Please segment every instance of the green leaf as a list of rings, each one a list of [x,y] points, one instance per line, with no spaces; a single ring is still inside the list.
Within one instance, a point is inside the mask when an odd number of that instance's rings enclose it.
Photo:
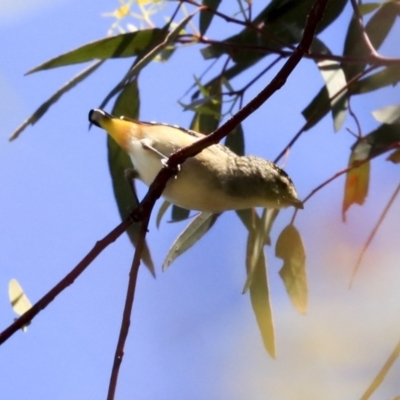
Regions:
[[[390,124],[383,124],[356,142],[352,148],[353,152],[357,157],[356,159],[360,161],[369,158],[374,158],[397,147],[398,149],[400,142],[400,123],[394,123]]]
[[[109,135],[107,135],[108,153],[108,160],[114,193],[121,218],[125,219],[136,205],[135,202],[135,197],[128,183],[125,178],[125,170],[133,167],[129,157],[117,144]],[[137,84],[137,80],[133,80],[124,89],[116,100],[112,113],[118,116],[123,115],[132,118],[138,118],[140,100],[139,99],[139,92]],[[145,243],[141,257],[143,261],[154,277],[155,275],[155,269],[147,243]],[[132,224],[127,231],[127,233],[133,245],[135,246],[139,237],[140,224]]]
[[[357,204],[361,205],[363,204],[368,193],[370,172],[370,162],[368,161],[359,166],[354,168],[347,172],[345,186],[343,203],[342,210],[342,218],[344,222],[346,219],[346,213],[349,208],[352,204]],[[358,157],[356,152],[353,151],[350,157],[349,166],[354,165],[355,162],[360,161]]]
[[[334,122],[334,128],[336,133],[342,126],[346,116],[346,111],[348,106],[347,95],[347,90],[345,90],[338,96],[336,96],[338,92],[348,85],[347,83],[345,75],[338,62],[329,60],[324,60],[317,63],[325,83],[329,98],[334,100],[330,100],[330,108],[331,106]]]
[[[134,64],[132,67],[121,80],[108,94],[102,102],[99,108],[104,108],[111,98],[120,92],[128,82],[137,77],[140,71],[157,57],[159,53],[170,47],[181,31],[184,26],[190,21],[194,14],[190,14],[184,18],[181,22],[174,27],[174,29],[165,36],[157,37],[152,38],[138,53]],[[168,22],[162,30],[163,33],[166,33],[170,25]]]
[[[96,61],[91,65],[80,72],[53,94],[50,98],[40,105],[40,107],[27,119],[13,132],[9,139],[11,141],[17,138],[24,129],[29,125],[34,125],[48,110],[51,106],[55,103],[67,92],[89,76],[93,72],[101,65],[103,61]]]
[[[307,130],[316,124],[331,110],[334,122],[334,130],[337,132],[341,127],[345,118],[348,105],[347,94],[347,82],[343,71],[338,63],[334,61],[324,60],[316,63],[326,84],[302,112],[303,115],[307,121]],[[332,55],[330,49],[319,39],[315,38],[312,45],[312,51],[319,54],[323,54]]]
[[[386,124],[400,123],[400,104],[396,104],[398,105],[390,105],[373,111],[372,114],[375,119],[379,122]]]
[[[255,229],[256,226],[259,226],[260,222],[260,219],[256,211],[256,209],[244,209],[242,210],[237,210],[235,211],[238,216],[246,228],[249,232]],[[277,210],[274,210],[273,221],[272,221],[270,229],[272,229],[272,224],[275,220],[279,213],[279,209],[275,209]],[[270,245],[271,243],[269,235],[269,231],[268,234],[265,238],[265,240],[264,244],[266,245]]]
[[[249,288],[251,303],[261,335],[263,342],[265,348],[271,357],[275,358],[276,354],[275,336],[273,319],[268,280],[266,262],[264,251],[261,251],[253,272],[253,278]],[[252,243],[255,237],[250,231],[248,238],[247,250],[254,248],[254,244]],[[246,266],[248,266],[251,262],[249,253],[247,254],[246,261]]]
[[[351,85],[350,90],[351,94],[362,94],[377,90],[390,85],[396,85],[400,80],[400,68],[396,65],[391,65],[378,72],[356,82]]]
[[[27,74],[43,70],[69,65],[86,62],[96,59],[122,58],[135,56],[140,54],[143,50],[147,48],[150,43],[159,43],[163,41],[167,35],[166,29],[153,28],[155,29],[145,29],[134,32],[121,34],[116,36],[106,38],[82,46],[76,49],[51,59],[27,72]]]
[[[199,24],[200,30],[201,35],[203,36],[206,32],[211,23],[212,20],[214,16],[214,13],[210,11],[204,10],[202,11],[201,11]],[[203,0],[202,4],[204,5],[202,6],[207,6],[214,10],[217,10],[221,0]]]
[[[308,296],[308,291],[306,271],[305,260],[305,250],[299,233],[293,225],[288,225],[281,233],[276,244],[275,253],[277,257],[283,259],[284,263],[279,273],[284,283],[286,290],[293,305],[300,313],[305,314],[307,310]]]
[[[170,207],[171,203],[166,200],[164,200],[161,206],[157,215],[156,222],[156,227],[159,228],[162,218],[169,207]]]
[[[195,217],[184,230],[177,238],[169,250],[162,267],[164,271],[169,267],[176,258],[185,252],[190,248],[207,233],[210,228],[212,227],[219,215],[207,212],[202,212]]]

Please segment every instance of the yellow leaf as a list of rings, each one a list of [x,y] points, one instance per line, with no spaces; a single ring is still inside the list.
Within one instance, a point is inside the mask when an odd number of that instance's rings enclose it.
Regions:
[[[352,169],[347,173],[346,177],[345,188],[342,211],[342,217],[345,222],[345,214],[346,212],[352,204],[357,204],[361,205],[363,204],[368,193],[370,170],[370,161],[364,163],[359,166]],[[349,162],[349,166],[354,165],[355,161],[355,156],[352,152]]]

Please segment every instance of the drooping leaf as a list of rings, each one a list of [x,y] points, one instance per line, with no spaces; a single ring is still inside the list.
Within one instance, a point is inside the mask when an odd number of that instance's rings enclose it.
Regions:
[[[51,106],[55,103],[67,92],[85,79],[101,65],[103,61],[96,61],[91,65],[80,72],[58,90],[47,100],[27,119],[13,132],[9,139],[11,141],[17,138],[24,129],[29,125],[34,125],[48,110]]]
[[[69,65],[86,62],[96,59],[102,60],[112,58],[120,58],[136,56],[142,52],[151,42],[155,43],[159,43],[163,41],[168,33],[165,29],[154,28],[152,29],[145,29],[134,32],[126,33],[99,40],[82,46],[76,49],[51,59],[27,72],[27,74],[43,70]]]
[[[255,209],[245,209],[241,210],[237,210],[235,211],[238,216],[248,231],[254,230],[256,226],[259,226],[260,222],[260,218],[257,213]],[[276,219],[279,213],[279,209],[275,209],[271,221],[271,225],[269,228],[268,234],[265,236],[265,240],[264,245],[270,245],[271,243],[269,235],[271,228],[272,230],[273,223]]]
[[[201,12],[199,24],[200,30],[201,35],[205,35],[206,32],[211,23],[214,16],[214,13],[206,10]],[[221,0],[203,0],[202,4],[204,5],[202,6],[207,6],[214,10],[217,10]]]
[[[362,205],[367,197],[369,185],[370,167],[370,161],[364,163],[359,166],[354,168],[347,172],[345,186],[343,203],[342,210],[342,218],[344,222],[346,219],[346,213],[349,208],[352,204],[357,204]],[[364,156],[360,159],[354,151],[353,151],[350,157],[349,166],[351,166],[358,161],[364,160],[366,158]]]
[[[195,217],[184,230],[177,238],[169,250],[162,267],[164,271],[169,267],[176,258],[185,252],[204,236],[207,231],[212,227],[219,215],[207,212],[202,212]]]
[[[108,155],[108,160],[114,193],[121,218],[125,219],[136,205],[135,202],[135,196],[132,192],[132,187],[134,190],[134,181],[131,189],[125,177],[125,170],[133,168],[129,157],[117,144],[109,135],[107,135]],[[117,116],[123,115],[132,118],[138,118],[140,100],[137,80],[133,80],[124,89],[116,100],[112,113]],[[152,274],[155,277],[155,269],[147,243],[145,243],[141,257],[144,263]],[[135,223],[128,228],[127,233],[131,242],[135,247],[139,236],[140,225]]]
[[[275,253],[277,257],[283,259],[283,266],[279,273],[284,283],[286,290],[293,305],[300,313],[305,314],[307,310],[308,296],[308,290],[305,260],[305,249],[300,235],[297,229],[291,224],[282,231],[276,244]]]
[[[379,122],[386,124],[400,123],[400,104],[396,104],[398,105],[390,105],[373,111],[372,114],[375,119]]]
[[[265,244],[269,239],[269,234],[273,223],[275,219],[277,214],[275,209],[264,209],[261,218],[256,220],[257,222],[253,228],[249,230],[249,236],[246,254],[246,260],[247,278],[243,289],[243,293],[246,293],[248,289],[249,289],[254,278],[254,274],[258,263],[259,258]]]
[[[347,86],[347,83],[345,75],[338,62],[329,60],[318,61],[317,65],[324,79],[329,98],[331,99],[330,104],[332,111],[334,122],[334,128],[336,133],[342,126],[346,116],[346,111],[348,106],[347,95],[347,90],[342,91],[340,95],[336,96],[338,92]]]
[[[268,281],[266,261],[264,251],[261,251],[253,272],[253,278],[249,288],[251,303],[261,335],[263,342],[265,348],[271,357],[275,358],[276,354],[275,336],[273,318]],[[253,241],[255,236],[250,233],[248,239],[247,249],[254,249]],[[246,267],[251,263],[249,253],[246,258]]]

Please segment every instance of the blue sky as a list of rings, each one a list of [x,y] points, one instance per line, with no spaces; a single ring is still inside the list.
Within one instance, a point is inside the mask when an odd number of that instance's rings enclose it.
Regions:
[[[301,316],[292,308],[278,274],[282,261],[274,258],[274,247],[266,247],[277,337],[278,357],[274,361],[265,353],[247,295],[240,295],[245,279],[244,265],[246,232],[233,212],[225,213],[206,237],[162,274],[161,266],[167,250],[186,223],[169,224],[164,221],[158,230],[151,221],[148,239],[157,269],[157,280],[141,268],[130,330],[117,391],[117,399],[293,399],[351,399],[361,395],[397,342],[400,334],[397,321],[400,306],[399,295],[398,241],[400,206],[398,200],[372,245],[351,292],[347,288],[352,269],[366,237],[397,184],[398,166],[386,163],[382,157],[373,163],[370,193],[364,207],[351,207],[346,225],[340,221],[344,179],[340,178],[308,202],[296,221],[306,247],[310,296],[307,316]],[[118,2],[89,0],[82,2],[63,0],[58,2],[40,1],[0,2],[0,34],[2,38],[2,61],[0,65],[0,186],[2,190],[0,214],[0,327],[5,328],[14,318],[7,296],[9,279],[17,278],[32,301],[37,300],[71,269],[99,239],[106,235],[119,221],[108,172],[104,131],[88,129],[87,112],[98,105],[131,61],[112,61],[52,107],[45,117],[10,144],[8,138],[12,131],[60,86],[81,69],[81,65],[22,76],[26,71],[46,60],[88,42],[104,37],[113,20],[100,15],[117,7]],[[99,256],[82,276],[33,321],[26,334],[19,332],[1,347],[0,368],[2,372],[1,398],[86,399],[105,398],[121,317],[133,249],[124,236]],[[245,122],[246,152],[273,159],[304,122],[300,113],[323,82],[313,62],[305,59],[291,77],[285,87]],[[154,63],[140,76],[141,118],[188,126],[192,116],[176,102],[202,71],[202,59],[194,47],[176,53],[166,64]],[[325,118],[316,128],[306,133],[291,153],[285,168],[294,180],[301,198],[347,163],[353,139],[344,129],[334,135],[330,116]],[[370,111],[399,101],[399,88],[380,91],[353,103],[366,133],[377,126]],[[324,33],[323,38],[335,50],[340,52],[350,13],[348,8],[337,26]],[[387,398],[399,394],[399,366],[394,366],[380,394]],[[290,210],[281,213],[272,234],[274,241],[292,216]],[[382,54],[399,55],[395,39],[400,27],[382,49]],[[355,129],[349,118],[344,126]]]

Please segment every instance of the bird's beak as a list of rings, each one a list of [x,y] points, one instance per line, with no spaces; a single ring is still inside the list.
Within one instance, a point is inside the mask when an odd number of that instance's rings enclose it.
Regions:
[[[104,121],[106,120],[110,120],[114,118],[113,116],[102,110],[98,109],[93,109],[91,110],[90,110],[88,118],[90,122],[96,126],[101,128],[106,129],[104,126]]]
[[[102,110],[98,109],[94,109],[89,112],[88,118],[90,122],[95,125],[106,130],[110,135],[118,144],[120,147],[126,151],[128,151],[131,138],[135,131],[134,126],[131,122],[115,117]]]

